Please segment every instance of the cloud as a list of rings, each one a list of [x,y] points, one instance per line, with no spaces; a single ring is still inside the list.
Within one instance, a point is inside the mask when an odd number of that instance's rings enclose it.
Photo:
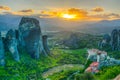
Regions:
[[[0,6],[0,10],[11,10],[11,8],[7,6]]]
[[[104,8],[100,7],[96,7],[91,10],[94,12],[103,12],[104,10]]]
[[[77,18],[82,19],[86,18],[88,13],[86,10],[82,9],[75,8],[71,8],[69,9],[68,10],[68,14],[73,14],[74,15],[75,14]]]
[[[75,15],[76,18],[72,20],[77,20],[86,21],[95,20],[93,21],[98,20],[107,20],[120,19],[120,14],[112,13],[94,13],[93,15],[91,11],[83,10],[85,9],[75,8],[68,8],[70,9],[56,10],[52,11],[54,10],[46,10],[48,11],[44,10],[42,11],[38,10],[28,9],[17,11],[10,11],[2,12],[3,14],[7,14],[21,16],[33,16],[43,18],[55,18],[64,19],[62,15],[64,14],[68,14]]]
[[[5,14],[15,15],[22,16],[29,16],[34,14],[34,10],[32,9],[27,9],[25,10],[16,11],[12,11],[2,12]]]
[[[60,16],[63,12],[59,11],[42,11],[38,14],[41,15],[38,17],[43,18],[55,18]]]
[[[41,11],[41,12],[39,16],[41,18],[55,18],[56,17],[61,18],[61,14],[67,14],[76,15],[75,21],[76,20],[88,20],[86,21],[93,20],[109,20],[116,19],[120,19],[120,15],[115,13],[104,13],[96,14],[92,14],[86,10],[77,8],[71,8],[66,10],[60,11]],[[99,9],[97,8],[96,10],[97,12],[104,11],[104,9],[99,7]]]
[[[18,12],[29,13],[34,13],[34,10],[32,9],[27,9],[25,10],[21,10]]]
[[[107,15],[109,19],[120,19],[120,14],[113,13],[110,13],[105,15],[106,17]]]
[[[76,20],[78,18],[79,19],[83,19],[87,17],[88,12],[86,10],[82,9],[75,8],[71,8],[69,9],[65,9],[61,11],[41,11],[40,15],[41,13],[41,16],[39,17],[44,18],[55,18],[56,17],[61,18],[61,15],[66,14],[76,15]]]
[[[115,13],[107,13],[105,14],[101,14],[91,15],[89,16],[89,20],[111,20],[120,19],[120,15]]]

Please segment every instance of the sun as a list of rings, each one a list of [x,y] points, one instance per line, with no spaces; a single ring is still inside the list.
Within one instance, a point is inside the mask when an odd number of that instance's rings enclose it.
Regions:
[[[76,18],[76,15],[68,14],[63,14],[62,17],[68,19],[72,19]]]

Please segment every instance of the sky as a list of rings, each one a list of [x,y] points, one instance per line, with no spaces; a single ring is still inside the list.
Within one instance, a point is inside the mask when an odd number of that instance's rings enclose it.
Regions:
[[[71,15],[75,15],[76,16],[75,20],[107,20],[120,19],[120,4],[119,6],[120,0],[0,0],[0,14],[5,14],[16,15],[25,16],[23,15],[32,16],[37,16],[41,18],[62,18],[62,15],[67,14]]]

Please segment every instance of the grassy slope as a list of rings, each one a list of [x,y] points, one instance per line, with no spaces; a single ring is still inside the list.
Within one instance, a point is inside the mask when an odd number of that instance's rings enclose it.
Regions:
[[[32,79],[42,80],[42,78],[41,74],[45,71],[46,71],[51,68],[55,66],[66,64],[84,64],[85,59],[86,55],[83,53],[86,53],[86,50],[85,49],[79,50],[66,50],[54,49],[52,53],[53,53],[52,56],[44,57],[46,56],[41,56],[40,60],[35,60],[33,59],[23,50],[20,55],[21,59],[21,61],[19,62],[15,62],[12,57],[10,53],[8,51],[6,54],[7,58],[6,56],[6,63],[5,67],[0,67],[0,79],[7,80],[5,79],[12,80],[23,80],[30,79],[34,78]]]

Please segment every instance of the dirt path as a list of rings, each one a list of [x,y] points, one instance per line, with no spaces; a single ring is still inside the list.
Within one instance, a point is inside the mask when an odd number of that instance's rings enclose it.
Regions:
[[[79,69],[84,68],[84,66],[79,64],[64,64],[66,65],[58,66],[54,67],[50,69],[42,74],[43,78],[47,78],[47,77],[59,72],[63,71],[64,70],[70,70],[74,68],[78,68]]]

